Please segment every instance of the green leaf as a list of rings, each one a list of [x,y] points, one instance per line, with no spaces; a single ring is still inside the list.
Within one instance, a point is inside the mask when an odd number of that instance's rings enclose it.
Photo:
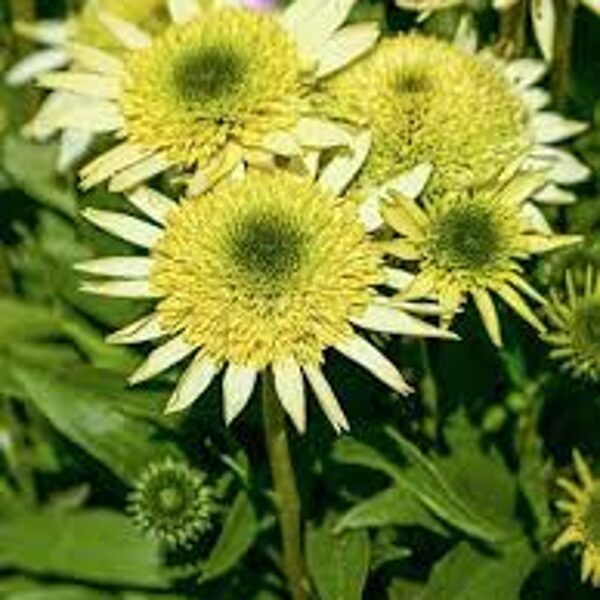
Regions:
[[[178,458],[182,456],[175,443],[169,440],[166,430],[146,418],[127,411],[126,405],[135,398],[139,400],[141,394],[127,391],[114,385],[109,373],[93,369],[48,370],[20,363],[13,366],[14,378],[35,407],[64,435],[88,452],[126,482],[131,483],[150,462],[162,459],[168,455]]]
[[[503,546],[501,555],[484,554],[466,542],[461,542],[437,563],[433,570],[424,593],[419,600],[488,600],[497,598],[503,600],[519,600],[521,587],[537,561],[537,556],[526,539],[522,538],[519,541]]]
[[[134,586],[163,587],[167,582],[160,566],[160,555],[158,542],[141,537],[128,518],[120,514],[104,510],[95,510],[75,513],[49,512],[19,516],[0,524],[0,566],[20,569],[37,574],[69,577],[77,580],[90,581],[106,584]]]
[[[394,525],[399,526],[421,526],[440,535],[447,535],[448,531],[440,520],[435,517],[413,493],[402,487],[391,487],[362,502],[357,504],[342,516],[335,528],[336,532],[351,529],[370,527],[382,527]]]
[[[384,438],[379,434],[377,442],[388,445],[386,454],[372,447],[351,438],[342,438],[335,447],[335,457],[339,460],[383,471],[393,479],[397,487],[415,495],[434,514],[453,526],[474,537],[490,542],[496,542],[505,537],[505,533],[483,516],[474,511],[457,492],[432,461],[423,455],[417,447],[395,431],[387,429]]]
[[[253,544],[258,532],[258,523],[255,511],[250,499],[245,491],[240,491],[237,496],[229,512],[219,539],[202,568],[202,574],[199,581],[203,583],[221,576],[227,572],[239,562]]]
[[[47,338],[58,333],[60,329],[60,320],[57,314],[45,307],[28,304],[18,300],[5,297],[0,299],[0,346],[6,346],[17,341],[33,340]]]
[[[55,145],[41,145],[27,141],[16,135],[9,135],[5,138],[3,147],[4,169],[14,185],[22,190],[32,198],[45,205],[71,217],[75,216],[77,211],[77,198],[73,190],[56,174],[56,158],[57,154]]]
[[[445,430],[447,440],[451,450],[448,456],[436,457],[434,461],[438,468],[451,483],[453,487],[473,510],[495,524],[498,528],[519,535],[522,526],[516,516],[517,490],[517,480],[510,471],[497,451],[492,448],[486,452],[482,449],[479,430],[470,424],[464,413],[459,413],[452,420]]]
[[[361,600],[368,575],[370,560],[370,547],[368,535],[366,530],[347,531],[339,534],[334,533],[332,519],[327,519],[319,528],[313,527],[308,529],[306,537],[306,552],[307,566],[320,598],[324,600]]]
[[[117,596],[109,593],[79,586],[57,586],[45,586],[35,589],[19,591],[8,595],[4,600],[119,600]]]

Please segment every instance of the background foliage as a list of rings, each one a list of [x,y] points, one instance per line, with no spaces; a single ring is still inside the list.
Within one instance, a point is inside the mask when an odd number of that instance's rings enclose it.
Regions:
[[[119,202],[107,192],[79,193],[72,178],[54,175],[56,147],[34,145],[20,138],[18,129],[39,103],[38,91],[0,88],[0,433],[0,597],[9,600],[182,600],[186,598],[276,599],[285,597],[257,402],[230,430],[222,426],[217,388],[183,416],[165,417],[161,412],[170,379],[132,391],[123,382],[138,358],[134,352],[106,346],[102,338],[111,329],[144,311],[126,301],[99,302],[79,292],[71,264],[101,251],[119,246],[96,232],[77,215],[85,205],[112,206]],[[557,372],[543,343],[505,311],[506,343],[502,351],[495,350],[472,315],[459,319],[460,344],[393,342],[387,353],[406,369],[418,392],[408,399],[399,399],[365,375],[334,362],[331,375],[353,426],[352,435],[337,439],[322,416],[314,411],[306,437],[293,439],[305,519],[307,564],[316,589],[322,600],[371,598],[397,600],[581,599],[597,597],[589,587],[579,585],[577,559],[571,554],[552,555],[548,548],[560,529],[553,505],[556,474],[570,470],[570,451],[575,446],[597,462],[600,457],[600,397],[597,386],[580,384]],[[210,539],[200,554],[169,552],[136,529],[126,511],[128,494],[145,466],[167,456],[185,460],[206,472],[217,493],[220,507]],[[577,13],[568,106],[571,115],[600,125],[600,19],[583,9]],[[598,175],[581,188],[577,206],[548,215],[565,229],[585,233],[590,261],[598,263],[600,215]],[[390,30],[415,27],[416,15],[375,0],[362,0],[355,17],[379,20]],[[10,33],[11,12],[7,1],[0,2],[1,65],[6,66],[28,47]],[[576,143],[578,152],[600,175],[600,131],[594,127]],[[534,275],[542,289],[561,280],[568,256],[537,263]],[[497,15],[486,6],[477,6],[477,20],[486,40],[495,42]],[[443,35],[453,27],[458,11],[447,11],[427,20],[424,29]],[[65,2],[39,0],[35,9],[38,17],[62,14]],[[17,0],[12,7],[29,7]]]

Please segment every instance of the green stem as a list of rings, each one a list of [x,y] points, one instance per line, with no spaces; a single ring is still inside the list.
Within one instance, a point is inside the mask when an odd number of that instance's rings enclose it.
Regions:
[[[518,0],[513,6],[501,12],[500,17],[500,36],[498,46],[498,50],[501,55],[508,59],[517,57],[522,55],[526,46],[526,22],[528,2],[525,0]]]
[[[432,440],[436,439],[439,421],[439,397],[437,387],[431,366],[427,345],[424,340],[419,340],[420,351],[423,374],[420,384],[420,389],[423,405],[426,411],[424,426],[425,434]]]
[[[551,80],[552,93],[557,107],[561,110],[565,108],[568,101],[569,95],[574,25],[576,6],[576,0],[555,0],[557,24],[554,43],[554,62]]]
[[[263,419],[268,456],[273,482],[276,504],[281,532],[283,551],[283,565],[290,593],[293,600],[309,600],[309,587],[303,557],[300,503],[287,436],[284,412],[276,396],[271,375],[265,372],[262,377]]]

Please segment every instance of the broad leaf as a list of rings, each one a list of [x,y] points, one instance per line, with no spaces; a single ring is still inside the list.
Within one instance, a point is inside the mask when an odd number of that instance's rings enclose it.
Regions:
[[[319,528],[309,528],[306,537],[306,550],[307,566],[319,596],[323,600],[361,600],[368,575],[370,559],[370,547],[368,535],[365,530],[348,531],[336,534],[333,529],[331,520],[327,519]]]

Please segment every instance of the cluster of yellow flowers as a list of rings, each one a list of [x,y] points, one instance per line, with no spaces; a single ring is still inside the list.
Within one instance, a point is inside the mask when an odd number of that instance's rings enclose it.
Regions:
[[[502,345],[500,322],[494,302],[498,297],[556,347],[553,354],[578,376],[600,377],[600,287],[591,272],[580,295],[568,276],[566,302],[554,291],[549,302],[528,283],[522,264],[531,256],[578,242],[579,237],[554,234],[539,205],[572,203],[576,197],[564,187],[587,179],[590,170],[557,144],[582,132],[586,126],[547,110],[549,95],[538,85],[545,75],[544,63],[529,58],[504,63],[489,52],[412,33],[383,38],[376,23],[345,24],[355,0],[296,0],[284,10],[254,11],[233,0],[146,0],[128,3],[112,0],[88,0],[80,14],[65,23],[19,24],[19,32],[46,46],[13,67],[7,80],[16,86],[34,78],[51,92],[25,131],[38,140],[61,134],[60,171],[86,159],[80,178],[84,189],[107,183],[109,191],[123,194],[134,214],[86,208],[84,218],[106,231],[147,251],[145,255],[101,258],[76,265],[87,277],[83,290],[105,296],[156,299],[153,312],[109,336],[112,344],[160,343],[131,377],[132,384],[147,380],[184,361],[188,363],[167,405],[167,412],[188,408],[223,370],[223,411],[229,424],[248,404],[259,374],[269,373],[281,404],[300,432],[306,428],[306,382],[336,431],[348,429],[348,421],[324,373],[325,354],[332,349],[365,368],[401,395],[412,390],[395,365],[368,338],[368,332],[452,339],[451,322],[471,297],[493,344]],[[595,512],[598,486],[578,454],[575,462],[585,489],[560,481],[573,498],[562,505],[573,521],[555,547],[594,538],[584,554],[584,574],[600,582],[600,554]],[[525,299],[547,306],[541,318]],[[164,183],[181,194],[178,200],[163,193]],[[434,9],[433,3],[409,2],[410,7]],[[99,138],[104,152],[95,156]]]
[[[121,193],[141,216],[88,208],[83,216],[102,229],[148,251],[146,256],[103,257],[76,266],[89,277],[83,289],[98,295],[157,299],[154,312],[110,336],[112,343],[162,342],[131,377],[131,383],[144,381],[191,357],[166,408],[173,412],[193,404],[223,369],[224,416],[229,424],[247,405],[259,374],[270,371],[281,404],[301,432],[306,424],[305,380],[336,430],[348,429],[348,422],[322,370],[326,352],[332,348],[365,368],[402,395],[411,389],[399,371],[364,334],[368,331],[420,337],[457,338],[448,328],[468,297],[472,297],[493,343],[502,344],[495,295],[541,332],[546,328],[523,298],[545,302],[524,278],[522,263],[527,257],[576,242],[578,237],[553,234],[537,203],[566,203],[574,197],[560,186],[583,180],[589,172],[575,157],[552,145],[580,133],[586,126],[546,110],[549,95],[536,85],[545,74],[543,63],[529,59],[506,64],[487,54],[412,32],[382,39],[376,23],[345,24],[355,0],[297,0],[283,11],[256,11],[232,1],[159,0],[131,3],[91,0],[67,23],[20,24],[20,32],[50,46],[17,64],[7,77],[15,85],[33,78],[52,91],[25,131],[36,138],[62,135],[61,169],[94,154],[99,135],[105,150],[80,169],[83,189],[107,183],[109,191]],[[182,193],[178,201],[159,191],[163,182]]]

